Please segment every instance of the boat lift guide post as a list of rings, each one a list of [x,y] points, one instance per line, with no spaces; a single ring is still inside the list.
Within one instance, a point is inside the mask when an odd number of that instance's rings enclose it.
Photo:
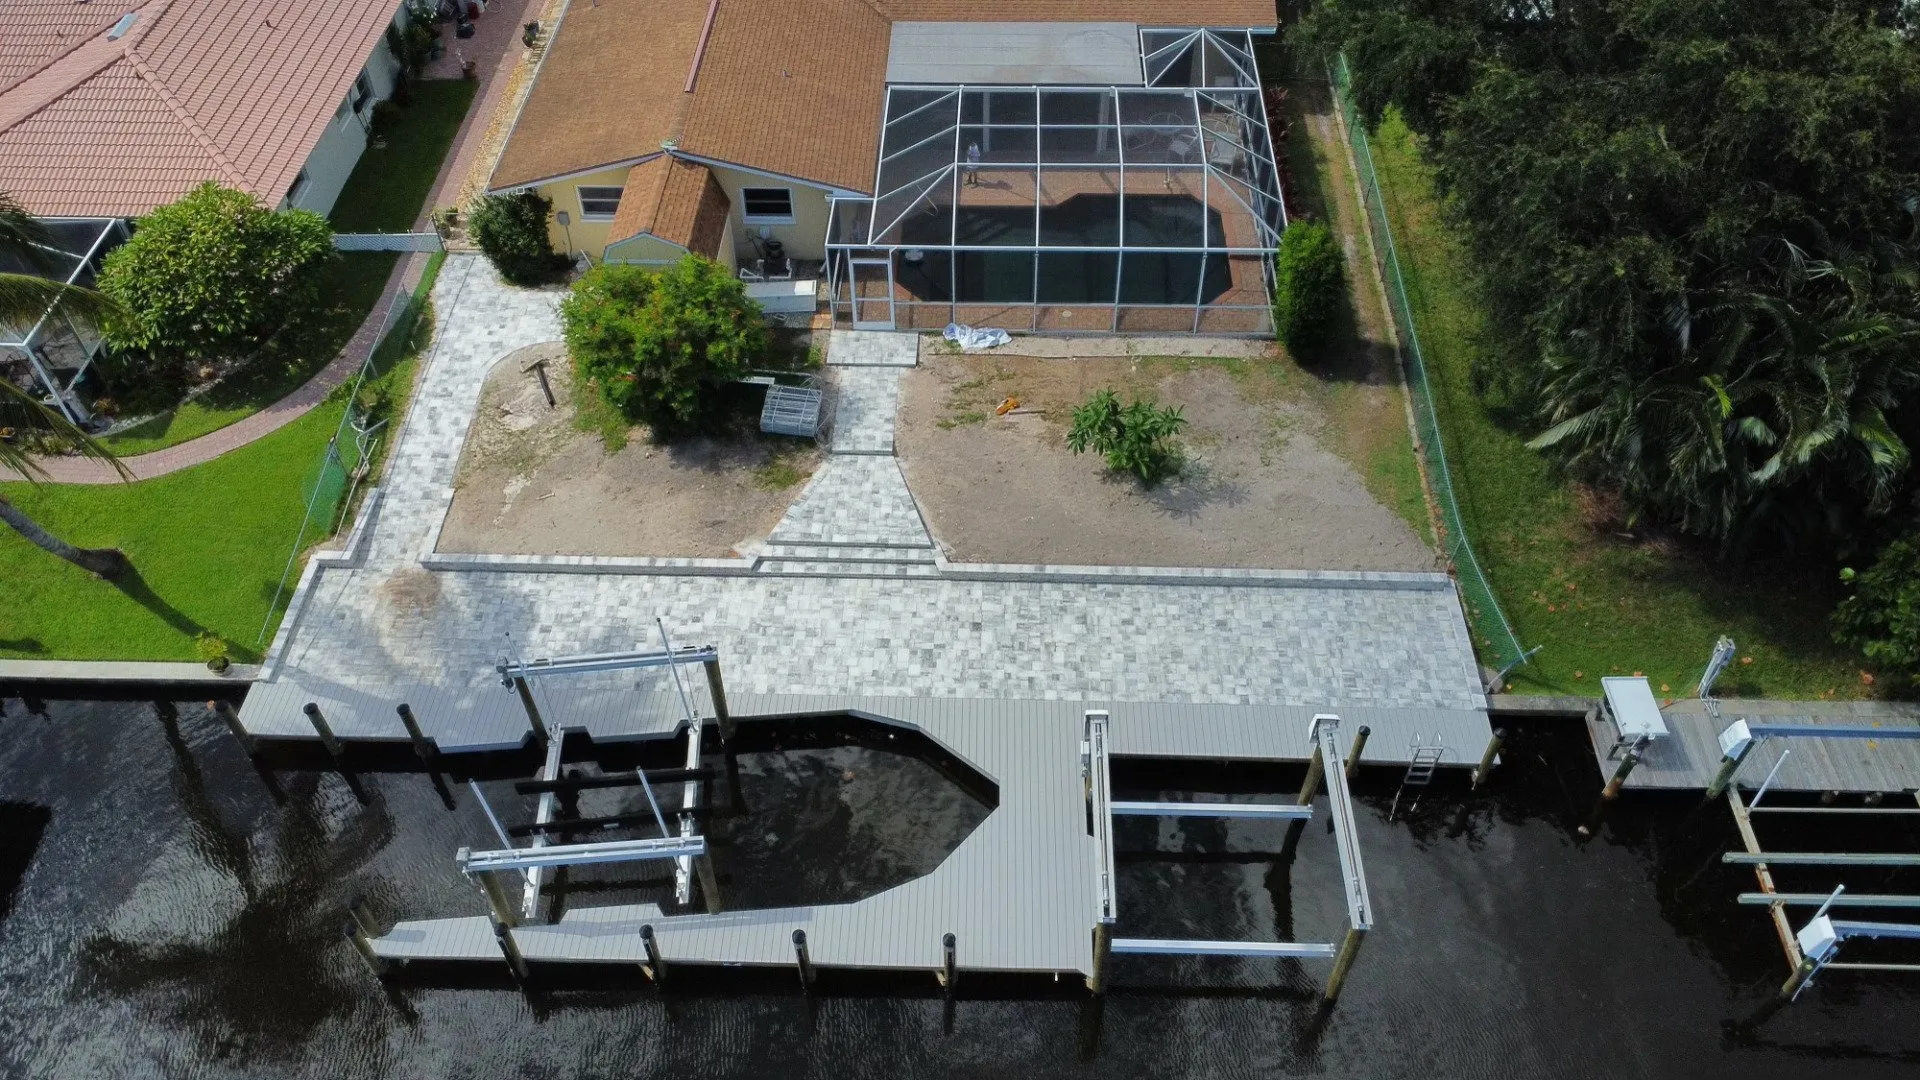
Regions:
[[[1096,857],[1094,947],[1089,989],[1097,995],[1106,992],[1111,954],[1236,956],[1334,960],[1334,966],[1322,999],[1329,1006],[1337,998],[1372,919],[1347,777],[1339,746],[1339,718],[1331,714],[1316,714],[1309,725],[1316,749],[1298,804],[1195,803],[1114,801],[1111,790],[1109,713],[1101,709],[1086,712],[1082,764]],[[1325,781],[1348,910],[1348,929],[1341,943],[1314,943],[1114,938],[1113,927],[1117,921],[1115,854],[1112,833],[1113,816],[1236,817],[1305,821],[1314,815],[1311,799],[1320,782]]]

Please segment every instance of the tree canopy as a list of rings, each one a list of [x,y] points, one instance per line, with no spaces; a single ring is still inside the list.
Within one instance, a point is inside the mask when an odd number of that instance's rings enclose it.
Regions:
[[[1920,46],[1903,4],[1862,0],[1328,0],[1295,28],[1296,47],[1347,56],[1363,112],[1397,108],[1424,142],[1458,228],[1483,277],[1491,368],[1478,374],[1494,405],[1517,417],[1538,446],[1584,477],[1618,488],[1639,512],[1736,548],[1756,541],[1840,547],[1909,496],[1920,384]]]

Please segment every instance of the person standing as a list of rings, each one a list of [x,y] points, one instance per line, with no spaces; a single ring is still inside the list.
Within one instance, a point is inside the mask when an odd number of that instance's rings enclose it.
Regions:
[[[981,159],[981,151],[977,142],[969,142],[966,153],[966,165],[964,169],[963,186],[978,186],[978,166]]]

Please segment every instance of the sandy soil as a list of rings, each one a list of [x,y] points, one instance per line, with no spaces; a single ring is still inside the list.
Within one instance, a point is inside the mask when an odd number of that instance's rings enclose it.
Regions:
[[[1303,377],[1288,365],[1260,361],[1122,357],[1039,358],[1006,356],[925,355],[903,382],[897,445],[909,482],[937,539],[955,560],[1026,563],[1259,567],[1289,569],[1432,570],[1435,555],[1402,519],[1374,499],[1354,469],[1319,442],[1330,421],[1314,396],[1291,382]],[[1094,455],[1074,456],[1064,442],[1071,407],[1103,385],[1182,406],[1189,425],[1182,439],[1188,459],[1179,476],[1150,491],[1130,477],[1111,475]],[[1021,406],[1000,418],[993,408],[1011,395]]]
[[[725,557],[744,544],[764,540],[821,459],[818,448],[795,440],[687,438],[656,447],[639,430],[621,452],[607,454],[598,435],[577,430],[573,422],[571,373],[563,345],[530,346],[503,359],[490,374],[456,474],[455,496],[440,537],[439,551],[483,553]],[[559,407],[548,408],[534,375],[522,369],[544,357]]]

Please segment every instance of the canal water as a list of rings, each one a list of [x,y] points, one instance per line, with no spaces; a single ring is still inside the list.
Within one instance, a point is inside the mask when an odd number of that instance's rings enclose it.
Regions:
[[[222,727],[197,703],[51,701],[28,708],[15,698],[0,717],[0,1078],[965,1077],[1744,1078],[1908,1078],[1920,1075],[1920,978],[1834,973],[1756,1028],[1742,1027],[1786,973],[1764,911],[1733,904],[1753,877],[1716,859],[1734,840],[1724,806],[1629,798],[1594,842],[1577,843],[1571,828],[1598,790],[1583,734],[1545,723],[1516,733],[1495,783],[1479,795],[1441,784],[1388,821],[1396,776],[1362,776],[1360,830],[1377,922],[1336,1011],[1316,1013],[1324,963],[1118,957],[1113,992],[1095,1007],[1071,984],[966,981],[950,1012],[925,977],[907,994],[829,977],[810,1011],[790,974],[693,986],[664,1002],[636,981],[548,984],[525,993],[498,979],[414,978],[382,988],[340,936],[346,905],[360,896],[384,919],[481,913],[484,902],[453,866],[456,846],[493,843],[476,799],[457,783],[451,812],[427,776],[364,773],[365,807],[335,774],[281,772],[278,804]],[[722,888],[737,905],[845,898],[925,872],[989,812],[990,796],[956,785],[936,766],[881,748],[814,741],[742,756],[749,816],[723,826]],[[1311,825],[1290,862],[1280,857],[1285,828],[1268,822],[1119,821],[1121,935],[1333,940],[1345,915],[1330,836]],[[1297,772],[1195,772],[1128,762],[1117,774],[1125,796],[1203,789],[1236,798],[1297,784]],[[584,880],[574,904],[622,901],[660,881]],[[510,820],[528,820],[531,805],[498,776],[484,785]]]

